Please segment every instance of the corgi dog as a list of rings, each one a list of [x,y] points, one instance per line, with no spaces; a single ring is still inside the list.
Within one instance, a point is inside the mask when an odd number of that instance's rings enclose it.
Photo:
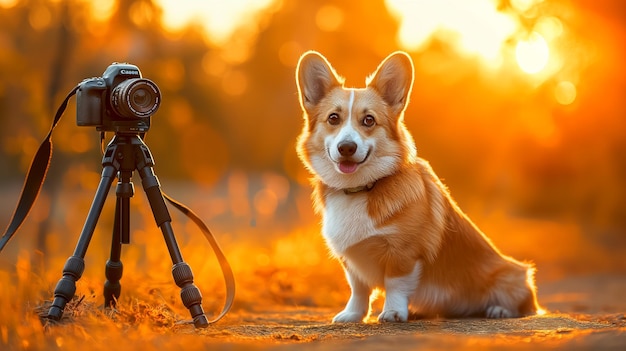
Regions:
[[[322,217],[322,234],[331,252],[341,263],[352,292],[344,309],[333,318],[334,323],[363,322],[370,314],[370,298],[375,288],[384,292],[384,307],[378,318],[378,322],[405,322],[411,316],[454,318],[461,317],[509,318],[532,315],[538,312],[533,266],[503,255],[460,209],[426,160],[418,157],[415,144],[404,123],[404,112],[409,101],[414,78],[414,68],[410,56],[403,52],[396,52],[387,57],[366,80],[366,88],[344,88],[344,79],[338,75],[324,56],[311,50],[301,56],[296,69],[296,81],[305,124],[297,141],[298,156],[312,175],[314,207]]]

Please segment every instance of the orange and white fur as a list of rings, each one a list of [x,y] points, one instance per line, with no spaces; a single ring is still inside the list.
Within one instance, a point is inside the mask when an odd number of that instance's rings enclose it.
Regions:
[[[333,255],[341,261],[351,288],[351,295],[344,309],[334,317],[333,322],[362,322],[369,314],[371,293],[377,288],[384,291],[385,298],[383,310],[377,319],[382,322],[406,322],[410,314],[428,317],[481,317],[496,318],[517,317],[535,314],[539,308],[536,298],[533,267],[501,254],[488,239],[459,208],[427,162],[417,156],[415,144],[403,121],[413,82],[414,72],[412,61],[406,53],[396,52],[387,57],[366,81],[366,87],[361,89],[344,88],[342,79],[320,53],[309,51],[300,58],[296,74],[300,103],[304,113],[304,127],[298,139],[298,155],[313,176],[314,198],[316,209],[323,217],[322,233]]]

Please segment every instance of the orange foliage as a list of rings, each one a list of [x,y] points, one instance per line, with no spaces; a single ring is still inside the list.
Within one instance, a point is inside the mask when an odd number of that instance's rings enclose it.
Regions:
[[[310,48],[324,53],[346,77],[347,85],[362,86],[361,77],[373,70],[382,57],[397,49],[408,50],[416,64],[416,83],[405,120],[423,157],[429,160],[461,206],[505,254],[537,263],[539,292],[543,282],[568,275],[610,271],[626,272],[624,260],[626,220],[626,123],[623,4],[606,0],[580,4],[563,0],[465,1],[397,1],[264,1],[244,9],[233,8],[219,33],[207,21],[175,12],[180,1],[0,1],[0,192],[2,199],[0,223],[8,223],[23,176],[60,100],[72,87],[86,77],[99,76],[112,61],[129,61],[160,86],[164,99],[145,141],[156,159],[155,170],[166,192],[191,206],[215,232],[233,266],[238,285],[236,312],[276,306],[340,307],[349,291],[338,264],[328,257],[309,198],[308,176],[295,155],[295,139],[302,125],[293,75],[298,56]],[[86,315],[79,325],[66,325],[45,334],[33,309],[49,298],[80,231],[100,173],[100,141],[95,130],[75,126],[73,101],[53,137],[55,152],[46,185],[28,220],[0,256],[0,345],[15,349],[78,348],[83,342],[104,343],[109,332],[124,340],[124,331],[133,330],[129,343],[138,346],[146,338],[152,349],[180,346],[174,341],[164,341],[154,323],[162,318],[168,326],[187,315],[171,277],[167,251],[139,184],[131,204],[131,245],[123,246],[124,277],[118,325],[98,322],[104,315]],[[182,216],[172,213],[183,255],[194,271],[208,314],[217,313],[225,293],[217,264],[197,229]],[[88,304],[101,305],[103,270],[109,252],[114,196],[111,192],[86,258],[87,268],[76,293]],[[64,330],[82,336],[78,341],[64,336]]]

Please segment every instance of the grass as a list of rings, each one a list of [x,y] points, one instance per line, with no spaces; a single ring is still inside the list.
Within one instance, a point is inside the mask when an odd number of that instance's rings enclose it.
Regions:
[[[124,274],[122,278],[122,294],[115,309],[103,309],[104,264],[108,255],[110,237],[107,230],[97,229],[86,257],[86,271],[77,284],[76,298],[69,302],[60,323],[49,323],[45,318],[55,286],[76,239],[70,239],[63,231],[78,232],[83,219],[66,218],[62,230],[52,227],[47,237],[46,253],[37,250],[32,243],[36,225],[29,222],[0,256],[0,350],[70,350],[87,348],[91,351],[107,350],[264,349],[294,345],[314,349],[318,347],[373,349],[400,342],[396,348],[405,350],[420,344],[427,349],[441,349],[445,346],[460,349],[494,349],[539,343],[547,348],[572,345],[579,340],[589,340],[592,347],[624,341],[626,323],[620,310],[612,307],[608,313],[597,315],[550,314],[541,317],[504,321],[468,320],[436,320],[416,321],[403,325],[370,324],[343,326],[328,324],[333,315],[342,308],[350,293],[339,264],[328,255],[314,218],[310,218],[302,223],[285,222],[275,218],[258,219],[254,226],[229,224],[214,230],[232,266],[237,282],[236,301],[230,313],[221,321],[204,330],[196,330],[190,323],[189,313],[180,301],[180,290],[173,282],[170,261],[160,233],[154,226],[133,227],[130,244],[123,247]],[[610,255],[584,236],[576,225],[536,220],[515,219],[497,212],[487,218],[478,218],[479,224],[502,251],[517,258],[534,260],[537,265],[540,300],[543,285],[576,274],[590,274],[610,268],[623,272],[624,264],[620,255]],[[203,294],[203,306],[209,319],[220,311],[225,292],[218,265],[209,247],[194,226],[175,216],[175,228],[183,256],[193,269],[196,284]],[[571,295],[556,293],[544,298],[555,305]],[[139,207],[139,217],[146,223],[152,223],[151,213]],[[571,307],[581,303],[580,299],[568,302]],[[381,309],[381,301],[377,301],[372,308]]]

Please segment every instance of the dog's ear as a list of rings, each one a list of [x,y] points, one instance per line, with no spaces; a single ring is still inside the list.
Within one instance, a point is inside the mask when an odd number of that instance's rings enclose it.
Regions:
[[[343,78],[339,77],[325,57],[319,53],[314,51],[308,51],[301,56],[296,70],[296,79],[300,98],[300,102],[303,109],[308,110],[317,105],[322,98],[333,88],[343,84]]]
[[[378,91],[388,105],[393,109],[394,113],[399,114],[403,112],[407,105],[414,79],[414,69],[412,61],[410,57],[407,53],[398,51],[393,53],[383,60],[375,72],[366,81],[368,87],[371,87]]]

